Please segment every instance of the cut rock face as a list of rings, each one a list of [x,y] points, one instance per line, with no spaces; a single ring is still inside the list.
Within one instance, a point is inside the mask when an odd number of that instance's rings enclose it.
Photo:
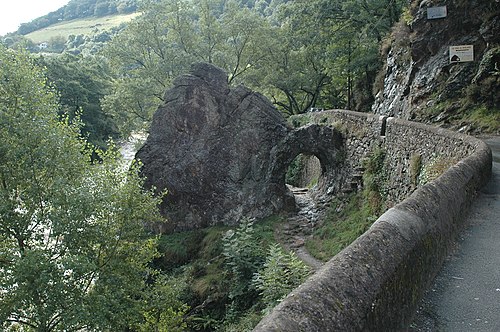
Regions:
[[[165,102],[154,115],[149,136],[144,146],[137,153],[135,157],[143,162],[142,175],[146,177],[145,186],[154,187],[159,191],[168,190],[160,210],[169,221],[163,231],[173,231],[199,228],[218,224],[235,225],[244,217],[262,218],[283,210],[295,209],[294,199],[285,185],[284,176],[287,165],[279,164],[290,162],[295,156],[285,155],[292,151],[297,154],[302,152],[300,148],[290,148],[291,137],[303,136],[312,138],[316,135],[297,135],[297,130],[290,129],[282,116],[266,98],[242,86],[229,88],[225,71],[211,65],[203,63],[194,65],[189,75],[179,76],[165,95]],[[315,132],[329,131],[329,145],[335,133],[326,128]]]

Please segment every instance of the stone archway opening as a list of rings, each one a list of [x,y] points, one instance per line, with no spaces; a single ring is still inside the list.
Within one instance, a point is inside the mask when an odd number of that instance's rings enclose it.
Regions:
[[[285,174],[285,183],[290,188],[300,188],[304,190],[308,190],[314,188],[318,184],[323,172],[321,162],[315,155],[311,154],[301,153],[294,158],[289,164]]]

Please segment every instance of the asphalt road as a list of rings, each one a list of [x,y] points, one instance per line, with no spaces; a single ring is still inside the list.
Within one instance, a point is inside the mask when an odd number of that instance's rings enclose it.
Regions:
[[[493,174],[491,180],[481,191],[480,195],[473,203],[468,219],[468,228],[461,233],[454,251],[446,261],[437,277],[421,303],[414,322],[410,327],[409,331],[441,331],[445,332],[500,331],[500,137],[483,140],[491,147],[493,154]]]

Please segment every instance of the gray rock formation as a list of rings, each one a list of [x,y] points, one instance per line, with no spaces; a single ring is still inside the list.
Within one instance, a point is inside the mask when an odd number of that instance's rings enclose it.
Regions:
[[[168,193],[160,209],[169,221],[169,226],[162,231],[184,230],[218,224],[234,225],[244,217],[262,218],[282,210],[295,209],[294,199],[284,183],[286,168],[296,155],[304,152],[317,155],[324,169],[335,173],[336,156],[341,144],[340,134],[332,128],[316,125],[293,130],[288,127],[283,117],[265,97],[242,86],[234,88],[228,86],[226,74],[220,69],[208,64],[197,64],[192,67],[191,73],[177,78],[172,89],[165,93],[165,102],[154,115],[148,139],[135,156],[143,162],[142,174],[146,177],[146,187],[154,186],[159,191],[167,189]]]
[[[411,9],[412,20],[408,25],[402,22],[393,29],[391,45],[387,48],[387,55],[384,70],[384,82],[379,82],[380,89],[376,94],[375,102],[372,109],[375,113],[426,122],[436,123],[461,128],[464,124],[456,123],[457,112],[465,113],[470,112],[471,108],[483,105],[489,108],[500,108],[500,99],[496,92],[500,87],[500,81],[498,74],[498,64],[500,60],[500,2],[474,0],[466,1],[412,1]],[[474,45],[474,62],[449,63],[449,46]],[[447,5],[447,17],[438,19],[427,19],[427,9],[431,7]]]

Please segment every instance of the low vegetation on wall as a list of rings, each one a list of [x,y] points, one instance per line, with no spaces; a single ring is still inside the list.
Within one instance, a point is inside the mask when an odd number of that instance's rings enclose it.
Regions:
[[[387,176],[388,171],[385,164],[386,152],[382,149],[375,149],[363,163],[365,170],[363,177],[363,187],[360,191],[345,195],[340,195],[334,199],[320,225],[313,233],[313,237],[307,240],[306,247],[312,255],[321,260],[326,261],[330,259],[364,233],[373,223],[377,218],[386,208],[385,203],[384,195]]]

